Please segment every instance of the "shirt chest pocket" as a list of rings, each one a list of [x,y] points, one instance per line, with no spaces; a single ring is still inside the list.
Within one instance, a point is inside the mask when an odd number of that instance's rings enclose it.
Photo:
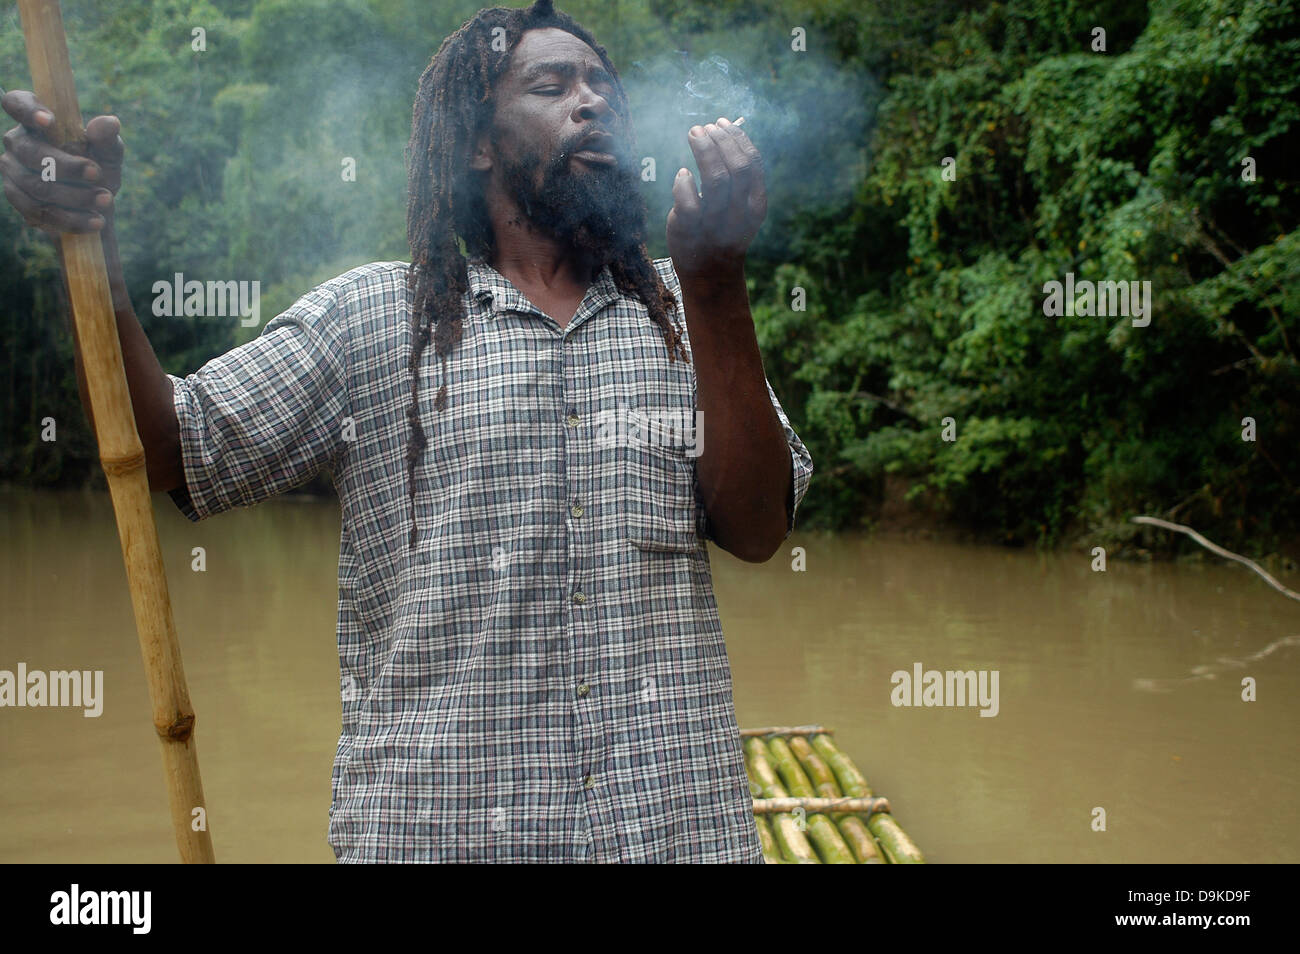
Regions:
[[[666,424],[632,410],[628,417],[629,429],[620,449],[620,496],[622,525],[628,541],[641,550],[665,552],[692,553],[702,546],[701,521],[695,490],[695,470],[690,441],[682,442],[683,428],[676,423]]]

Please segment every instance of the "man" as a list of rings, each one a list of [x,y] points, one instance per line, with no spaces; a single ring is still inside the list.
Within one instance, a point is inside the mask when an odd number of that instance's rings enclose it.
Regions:
[[[526,9],[484,9],[444,42],[420,80],[409,151],[411,263],[370,263],[322,284],[268,324],[261,337],[214,359],[186,378],[163,374],[129,307],[108,222],[104,231],[130,384],[154,489],[167,490],[192,521],[262,500],[331,467],[342,505],[338,630],[344,718],[333,774],[330,840],[339,861],[695,861],[761,863],[705,539],[752,563],[768,560],[789,533],[813,467],[764,376],[743,278],[744,255],[766,212],[761,160],[746,135],[725,120],[688,131],[704,190],[685,169],[676,177],[666,235],[671,259],[648,260],[626,97],[605,52],[584,29],[543,0]],[[116,185],[122,144],[111,116],[86,127],[105,169],[41,144],[35,98],[14,92],[4,107],[19,120],[0,163],[6,194],[34,225],[90,229],[94,186],[44,191],[30,178],[42,155],[55,153],[73,178],[92,168]]]

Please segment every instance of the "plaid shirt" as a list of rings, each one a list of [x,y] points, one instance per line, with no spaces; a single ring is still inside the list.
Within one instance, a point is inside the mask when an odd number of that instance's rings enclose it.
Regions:
[[[404,262],[362,265],[319,286],[267,324],[262,334],[173,382],[187,486],[170,494],[190,521],[258,502],[330,469],[342,504],[337,631],[342,687],[342,728],[333,769],[329,840],[340,862],[762,862],[733,704],[731,675],[712,588],[705,519],[688,431],[695,409],[694,365],[669,361],[666,344],[641,302],[620,293],[606,268],[563,330],[493,268],[471,263],[462,339],[447,360],[447,406],[432,408],[443,370],[431,344],[422,357],[419,409],[429,443],[415,473],[417,545],[411,553],[407,471],[410,333]],[[790,446],[794,490],[787,537],[813,470],[810,457],[767,384]],[[680,302],[680,287],[669,258],[654,263]]]

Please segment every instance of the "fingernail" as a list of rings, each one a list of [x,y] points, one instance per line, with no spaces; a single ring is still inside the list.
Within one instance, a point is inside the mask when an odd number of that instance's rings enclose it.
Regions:
[[[724,118],[720,118],[717,123],[718,126],[725,128],[730,126],[731,124],[728,120]]]
[[[684,167],[680,168],[675,176],[678,178],[680,178],[688,174],[688,170]]]
[[[53,114],[44,109],[40,109],[35,114],[35,118],[38,123],[44,126],[48,126],[54,119]]]
[[[97,215],[92,218],[90,223],[92,228],[97,229],[101,229],[105,222],[103,217]]]
[[[697,137],[704,135],[703,127],[698,126],[693,126],[690,130],[690,135]]]
[[[86,179],[93,181],[98,179],[100,174],[98,168],[93,165],[87,165],[84,170],[83,174]]]
[[[105,208],[111,205],[113,198],[112,193],[106,191],[98,194],[95,200],[96,205]]]

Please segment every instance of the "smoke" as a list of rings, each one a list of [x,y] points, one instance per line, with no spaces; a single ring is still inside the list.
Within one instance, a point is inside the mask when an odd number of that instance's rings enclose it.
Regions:
[[[348,25],[346,45],[330,21],[294,14],[292,7],[268,7],[242,36],[245,69],[226,76],[224,60],[202,60],[207,82],[227,86],[213,104],[221,127],[240,147],[223,180],[222,208],[238,209],[228,247],[239,268],[256,262],[266,291],[264,305],[283,305],[304,282],[318,281],[323,272],[374,259],[405,259],[405,151],[416,79],[449,27],[430,27],[420,38],[384,27],[380,15],[359,4],[357,19]],[[647,206],[646,238],[653,255],[666,255],[664,233],[674,175],[681,166],[698,172],[686,135],[692,125],[745,116],[744,130],[763,156],[768,198],[768,219],[752,250],[756,257],[785,258],[801,217],[813,208],[845,205],[866,170],[865,145],[878,97],[875,83],[862,69],[835,61],[824,38],[811,37],[806,51],[795,52],[779,32],[752,29],[684,35],[680,48],[655,26],[656,39],[637,41],[653,54],[620,55],[619,44],[608,47],[628,94],[639,146],[630,159]],[[310,68],[282,55],[282,36],[295,29],[314,54]],[[590,23],[598,40],[620,36],[608,23]],[[341,179],[342,162],[355,159],[355,178]],[[177,260],[168,271],[198,271],[190,260]],[[258,221],[256,230],[238,225]]]
[[[741,74],[721,55],[713,54],[693,66],[683,53],[678,53],[682,58],[686,76],[677,95],[677,107],[684,117],[711,121],[716,111],[729,105],[741,115],[763,115],[772,129],[796,123],[792,111],[756,94]]]
[[[632,111],[641,156],[654,159],[656,180],[642,185],[651,214],[649,233],[653,240],[671,205],[671,183],[678,168],[685,166],[699,175],[686,135],[692,125],[745,116],[744,130],[763,157],[768,197],[768,222],[755,249],[781,255],[780,232],[803,210],[846,202],[866,170],[865,144],[879,96],[877,84],[865,73],[852,71],[812,52],[790,53],[766,64],[742,64],[741,54],[713,49],[698,58],[680,49],[620,67]]]

